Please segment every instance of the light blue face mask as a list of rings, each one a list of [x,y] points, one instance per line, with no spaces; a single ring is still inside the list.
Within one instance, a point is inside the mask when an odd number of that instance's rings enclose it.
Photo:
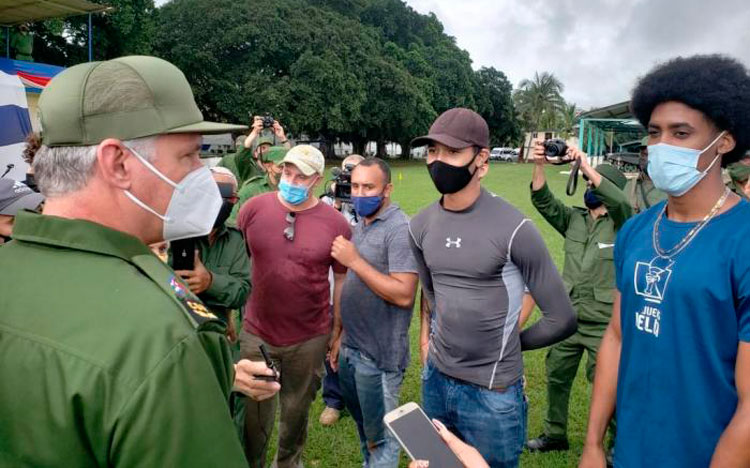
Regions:
[[[656,188],[672,196],[678,197],[684,195],[703,179],[720,157],[718,153],[709,166],[703,171],[698,171],[697,166],[700,156],[714,145],[726,133],[722,131],[705,149],[699,150],[671,145],[663,143],[648,146],[648,173]]]
[[[298,205],[305,202],[309,196],[309,189],[307,186],[290,184],[282,179],[279,183],[278,187],[283,200],[292,205]]]

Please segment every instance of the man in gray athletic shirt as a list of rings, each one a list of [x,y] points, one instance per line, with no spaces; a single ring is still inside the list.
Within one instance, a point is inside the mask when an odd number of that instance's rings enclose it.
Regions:
[[[488,173],[489,129],[483,118],[469,109],[455,108],[445,112],[432,124],[428,135],[413,140],[412,147],[428,145],[427,166],[434,184],[443,197],[419,213],[410,223],[411,244],[416,256],[423,288],[436,319],[426,364],[423,370],[423,406],[429,417],[438,419],[468,443],[476,447],[492,467],[516,467],[523,447],[526,431],[526,404],[522,385],[523,365],[521,351],[548,346],[571,336],[576,330],[575,315],[561,278],[537,229],[524,215],[501,198],[481,188],[480,179]],[[518,322],[525,284],[542,311],[543,319],[520,333]]]

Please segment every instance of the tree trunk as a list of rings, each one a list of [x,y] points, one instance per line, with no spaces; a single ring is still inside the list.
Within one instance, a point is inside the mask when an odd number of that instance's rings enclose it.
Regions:
[[[351,142],[353,149],[353,154],[358,154],[364,156],[365,151],[367,143],[367,138],[363,137],[359,138],[360,137],[354,137]]]
[[[380,140],[377,140],[377,148],[376,153],[377,157],[381,158],[382,159],[387,159],[386,142],[383,140],[378,139]]]
[[[401,147],[401,152],[400,159],[403,160],[409,160],[410,158],[410,140],[409,140],[398,142]]]

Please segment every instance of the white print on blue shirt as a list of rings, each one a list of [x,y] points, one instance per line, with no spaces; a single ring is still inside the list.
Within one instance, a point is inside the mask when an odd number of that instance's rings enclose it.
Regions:
[[[657,337],[659,336],[660,323],[661,315],[661,311],[655,307],[648,306],[644,306],[643,310],[635,312],[635,325],[638,330],[645,333],[649,333]]]
[[[672,272],[673,261],[667,258],[656,257],[650,262],[637,262],[634,274],[634,288],[637,295],[641,296],[648,302],[655,304],[661,304],[664,299]],[[642,332],[651,334],[658,338],[660,329],[661,311],[655,306],[646,305],[642,310],[635,312],[635,324],[637,329]]]

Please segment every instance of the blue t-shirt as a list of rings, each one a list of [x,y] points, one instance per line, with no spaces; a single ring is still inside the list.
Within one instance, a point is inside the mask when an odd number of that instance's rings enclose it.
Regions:
[[[750,203],[743,201],[730,210],[714,218],[670,264],[662,260],[651,261],[656,257],[652,242],[653,226],[665,203],[660,203],[628,221],[618,234],[614,253],[617,285],[621,295],[622,344],[617,391],[617,426],[615,466],[619,468],[642,467],[704,468],[708,466],[718,440],[734,414],[738,402],[734,374],[739,341],[750,342]],[[674,247],[695,224],[669,221],[665,214],[660,225],[660,247],[664,250]]]

